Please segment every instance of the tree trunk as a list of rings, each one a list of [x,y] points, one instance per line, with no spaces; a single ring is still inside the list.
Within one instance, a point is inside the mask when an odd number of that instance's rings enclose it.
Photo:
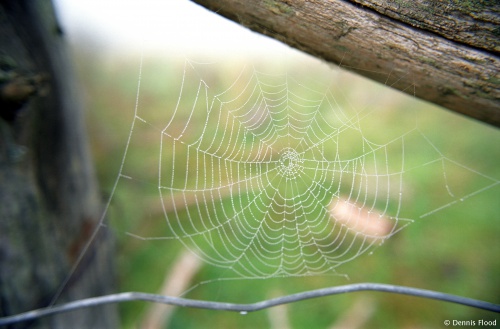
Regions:
[[[60,289],[99,222],[101,208],[97,185],[87,147],[82,109],[62,32],[57,23],[50,0],[1,0],[0,5],[0,233],[0,317],[50,305],[54,298],[56,303],[109,293],[113,291],[113,246],[111,236],[101,229],[61,292]],[[85,309],[26,323],[15,324],[12,328],[39,327],[62,328],[112,328],[118,325],[115,306],[107,306],[96,309]]]
[[[275,38],[291,46],[380,82],[452,110],[500,127],[500,3],[495,1],[359,0],[269,0],[257,1],[235,0],[192,0],[211,10],[258,32]],[[407,86],[414,85],[414,89]]]

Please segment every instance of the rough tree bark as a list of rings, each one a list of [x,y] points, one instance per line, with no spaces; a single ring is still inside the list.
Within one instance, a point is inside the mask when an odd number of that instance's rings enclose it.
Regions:
[[[192,0],[215,12],[255,31],[277,39],[291,46],[380,82],[385,83],[405,92],[455,111],[500,127],[500,3],[496,1],[472,1],[450,0],[444,1],[410,0],[266,0],[257,1],[235,0]],[[415,89],[407,88],[414,83]]]
[[[10,315],[49,305],[67,276],[99,221],[101,208],[96,181],[89,156],[83,123],[82,110],[62,31],[57,24],[50,0],[1,0],[0,5],[0,316]],[[113,282],[112,240],[102,229],[57,299],[56,303],[112,292]],[[117,315],[114,305],[94,309],[77,311],[32,322],[16,324],[13,328],[37,327],[64,328],[112,328],[117,326]]]

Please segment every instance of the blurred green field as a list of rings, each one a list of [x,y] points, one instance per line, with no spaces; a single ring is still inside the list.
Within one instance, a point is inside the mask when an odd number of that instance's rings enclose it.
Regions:
[[[422,288],[500,303],[500,222],[499,185],[423,218],[417,217],[438,202],[443,202],[442,172],[433,167],[428,170],[420,164],[425,160],[414,160],[419,167],[409,179],[418,187],[410,207],[417,214],[415,222],[388,240],[371,254],[365,254],[341,266],[331,275],[263,279],[222,280],[221,268],[204,264],[195,274],[188,287],[195,287],[185,296],[193,299],[247,303],[305,290],[361,282],[378,282]],[[175,108],[183,74],[183,62],[145,57],[138,108],[148,124],[136,125],[123,173],[133,172],[139,175],[120,183],[114,196],[108,218],[117,235],[119,291],[157,292],[184,248],[177,240],[142,240],[129,236],[128,232],[144,237],[159,237],[167,235],[165,220],[158,202],[158,145],[159,133],[168,119],[166,109]],[[222,312],[183,308],[175,308],[167,328],[269,328],[284,314],[292,328],[334,328],[346,313],[363,319],[362,328],[443,328],[443,320],[495,319],[499,316],[485,311],[418,298],[378,293],[362,292],[295,303],[282,308],[280,313],[265,311],[244,315]],[[388,134],[396,136],[416,125],[446,157],[495,179],[500,180],[500,131],[491,127],[462,117],[348,74],[339,74],[333,84],[339,88],[335,92],[343,106],[357,109],[372,106],[380,108],[363,127],[363,135],[381,143],[388,143]],[[90,56],[78,56],[78,66],[86,97],[88,125],[95,160],[104,198],[110,193],[120,166],[134,114],[139,63],[137,58],[105,60]],[[475,191],[489,184],[482,176],[459,166],[448,166],[445,171],[453,187],[467,191]],[[123,328],[138,328],[150,305],[143,303],[120,304]],[[209,84],[227,86],[232,80],[231,65],[243,65],[227,63],[212,71]],[[307,70],[301,67],[288,67],[290,74],[313,83],[324,80],[325,72]],[[355,152],[356,142],[354,138],[344,152]],[[401,155],[396,154],[389,162],[399,163]],[[270,63],[258,63],[259,67],[274,66]],[[190,90],[195,96],[194,85]]]

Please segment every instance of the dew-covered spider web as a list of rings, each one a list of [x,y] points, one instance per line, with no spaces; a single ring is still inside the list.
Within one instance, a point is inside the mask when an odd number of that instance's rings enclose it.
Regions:
[[[308,67],[291,69],[280,66],[236,63],[223,65],[186,60],[174,77],[162,75],[161,68],[144,65],[133,122],[114,197],[138,191],[137,199],[146,209],[146,215],[137,215],[141,219],[133,224],[121,225],[130,237],[146,240],[176,240],[207,263],[221,269],[221,278],[262,278],[317,275],[335,273],[337,267],[372,251],[412,223],[460,203],[482,192],[498,186],[500,180],[460,162],[442,151],[443,143],[433,141],[433,135],[424,128],[427,121],[417,107],[400,109],[389,101],[366,98],[356,91],[343,88],[342,72],[323,65],[313,75]],[[404,73],[382,72],[388,86],[404,78]],[[158,101],[151,95],[153,88],[163,94]]]

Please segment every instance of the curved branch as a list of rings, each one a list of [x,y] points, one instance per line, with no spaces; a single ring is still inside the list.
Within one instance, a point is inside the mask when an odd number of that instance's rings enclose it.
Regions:
[[[409,287],[375,283],[361,283],[357,284],[353,284],[307,291],[249,304],[244,304],[204,301],[136,292],[128,292],[108,295],[80,300],[56,306],[31,311],[11,316],[0,318],[0,326],[20,322],[32,320],[38,318],[83,308],[91,307],[106,304],[136,301],[143,301],[187,307],[238,312],[244,314],[265,309],[284,304],[292,303],[305,300],[340,294],[363,291],[375,291],[414,296],[454,303],[485,310],[500,313],[500,305],[487,302],[439,292]]]

